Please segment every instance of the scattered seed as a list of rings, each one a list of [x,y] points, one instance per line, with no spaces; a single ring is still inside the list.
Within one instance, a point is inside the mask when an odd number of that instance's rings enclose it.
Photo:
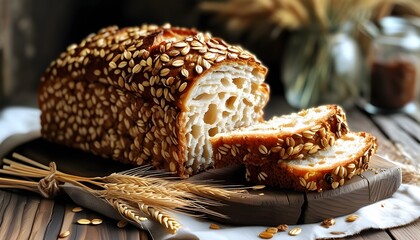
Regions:
[[[255,185],[257,186],[253,186],[252,189],[253,190],[260,190],[265,188],[267,186],[263,185]]]
[[[264,231],[269,232],[274,234],[278,232],[278,229],[275,227],[270,227],[268,228]]]
[[[88,219],[79,219],[78,218],[77,223],[81,225],[86,225],[91,224],[91,221]]]
[[[118,220],[117,227],[120,228],[125,228],[127,226],[128,222],[125,220],[120,220],[119,222]]]
[[[91,222],[92,225],[99,225],[104,221],[102,219],[96,218],[94,219],[92,219]]]
[[[220,226],[216,224],[212,223],[211,223],[209,227],[211,229],[220,229]]]
[[[83,211],[83,208],[79,207],[74,207],[72,210],[72,212],[76,213],[79,212]]]
[[[359,216],[355,214],[350,214],[352,215],[347,216],[345,220],[347,222],[352,222],[356,221],[359,217]]]
[[[281,224],[277,226],[278,231],[283,232],[287,230],[288,229],[288,225],[286,224]]]
[[[335,225],[336,221],[332,218],[328,218],[324,220],[321,224],[321,226],[326,227],[324,228],[328,228],[334,225]]]
[[[293,228],[295,229],[290,230],[288,234],[292,236],[296,236],[300,234],[302,230],[303,229],[296,227],[298,228]]]
[[[59,238],[65,238],[69,236],[70,235],[70,231],[68,230],[63,232],[62,231],[59,235]]]
[[[265,239],[271,239],[274,235],[275,234],[268,232],[264,231],[260,233],[259,236],[260,238]]]

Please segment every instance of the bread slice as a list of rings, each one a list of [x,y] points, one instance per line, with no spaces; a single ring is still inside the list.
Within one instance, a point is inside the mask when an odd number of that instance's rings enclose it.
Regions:
[[[278,159],[302,159],[309,155],[314,154],[331,146],[334,145],[335,140],[348,132],[348,127],[345,114],[341,107],[334,105],[325,105],[282,116],[275,117],[268,121],[255,124],[249,127],[243,128],[228,132],[217,134],[210,139],[213,149],[214,164],[216,168],[245,163],[255,165],[259,165],[272,162],[277,162]]]
[[[269,161],[259,164],[255,164],[248,161],[246,164],[246,179],[253,183],[261,184],[299,191],[321,191],[330,189],[334,189],[344,184],[346,180],[351,178],[367,169],[370,158],[376,153],[377,146],[375,137],[365,132],[353,133],[352,131],[336,141],[335,145],[324,151],[320,151],[303,159]]]

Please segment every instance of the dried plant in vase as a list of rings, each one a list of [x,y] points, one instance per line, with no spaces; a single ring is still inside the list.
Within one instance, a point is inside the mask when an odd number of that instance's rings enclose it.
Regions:
[[[205,1],[200,8],[205,11],[215,12],[217,16],[225,20],[227,26],[230,31],[243,32],[247,31],[261,39],[269,37],[277,38],[284,29],[289,31],[284,54],[281,69],[286,98],[291,105],[297,108],[305,108],[321,104],[339,104],[352,107],[359,95],[361,82],[365,76],[363,62],[358,42],[354,38],[358,24],[374,17],[381,16],[389,12],[389,6],[398,5],[420,13],[420,2],[416,0],[297,0],[293,1],[287,0],[227,0],[225,1]]]
[[[209,185],[191,182],[179,181],[164,176],[162,172],[151,170],[147,167],[139,167],[119,173],[114,173],[104,177],[84,177],[65,173],[58,171],[55,163],[51,162],[48,167],[14,152],[13,156],[14,160],[3,159],[3,167],[0,173],[14,177],[0,177],[0,188],[21,189],[36,192],[47,198],[53,198],[60,190],[60,186],[65,183],[74,185],[108,203],[126,219],[139,224],[149,218],[158,222],[172,233],[174,233],[183,226],[170,214],[176,212],[197,217],[208,215],[223,217],[228,217],[207,208],[209,206],[217,206],[221,204],[218,200],[234,197],[245,192],[244,188],[237,188],[226,186]]]

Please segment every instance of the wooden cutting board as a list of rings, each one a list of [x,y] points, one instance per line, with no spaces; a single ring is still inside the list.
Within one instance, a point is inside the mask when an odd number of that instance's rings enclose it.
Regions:
[[[223,201],[224,206],[217,206],[217,211],[230,217],[226,219],[208,216],[214,220],[224,223],[236,225],[255,225],[274,226],[280,224],[298,224],[319,222],[327,218],[341,216],[353,213],[360,208],[391,196],[397,190],[401,183],[401,170],[390,162],[375,155],[370,164],[370,169],[361,176],[355,176],[340,188],[319,193],[299,193],[294,191],[273,189],[249,190],[251,197],[240,196]],[[40,138],[21,144],[5,156],[10,156],[12,152],[17,152],[46,165],[51,161],[55,161],[60,171],[83,176],[104,176],[131,168],[134,166],[123,164],[49,142]],[[244,181],[245,171],[243,167],[233,167],[229,168],[210,170],[190,178],[186,181],[198,181],[206,183],[210,182],[229,185],[250,185]]]

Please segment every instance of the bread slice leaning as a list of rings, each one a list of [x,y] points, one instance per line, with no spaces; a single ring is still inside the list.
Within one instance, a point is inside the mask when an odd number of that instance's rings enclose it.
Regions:
[[[249,127],[242,128],[228,132],[217,134],[209,139],[212,143],[214,163],[215,167],[219,168],[242,163],[258,165],[275,162],[279,159],[302,159],[309,155],[314,154],[333,145],[336,140],[349,131],[345,114],[341,107],[334,105],[326,105],[304,110],[299,112],[272,118],[271,120],[255,124]]]
[[[251,182],[259,184],[264,184],[268,186],[274,186],[286,189],[292,189],[298,191],[320,191],[338,188],[344,184],[346,180],[350,179],[354,176],[359,174],[368,168],[369,161],[376,151],[377,146],[375,137],[365,132],[353,133],[352,131],[336,141],[335,145],[324,151],[320,151],[303,159],[268,161],[261,164],[254,164],[251,162],[246,162],[246,179]]]

